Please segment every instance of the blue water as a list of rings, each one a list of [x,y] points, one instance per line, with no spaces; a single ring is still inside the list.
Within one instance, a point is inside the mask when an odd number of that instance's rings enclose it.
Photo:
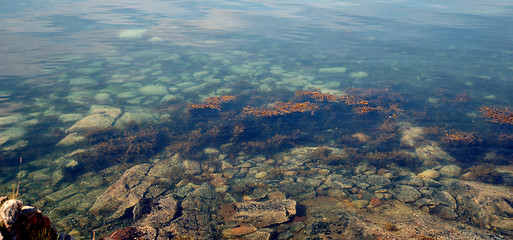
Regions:
[[[231,1],[54,1],[0,0],[0,158],[3,190],[10,190],[20,155],[24,157],[25,175],[40,169],[52,168],[52,161],[83,145],[55,147],[66,135],[73,124],[91,113],[91,106],[98,105],[120,108],[122,112],[142,112],[150,118],[139,118],[141,124],[165,125],[168,130],[183,134],[196,128],[208,128],[209,114],[185,117],[188,103],[201,103],[207,97],[227,95],[239,96],[238,102],[227,107],[226,116],[232,117],[228,122],[209,119],[221,127],[224,134],[215,141],[217,147],[233,139],[231,125],[255,126],[254,130],[243,139],[234,138],[245,144],[278,134],[289,135],[297,128],[305,127],[305,133],[315,137],[298,140],[292,144],[313,145],[342,142],[343,137],[379,126],[383,119],[395,119],[432,129],[428,137],[439,139],[454,131],[473,132],[479,139],[479,148],[470,143],[472,162],[461,148],[447,149],[462,167],[471,167],[476,159],[491,164],[509,165],[513,156],[509,149],[513,143],[502,143],[493,137],[503,133],[504,139],[513,140],[511,125],[491,122],[478,109],[483,106],[509,110],[513,105],[513,2],[504,0],[489,2],[467,0],[461,1]],[[351,115],[350,107],[322,105],[315,117],[302,116],[284,121],[287,127],[258,128],[267,120],[234,121],[236,114],[244,114],[241,109],[248,105],[269,107],[275,101],[291,101],[296,90],[314,90],[337,95],[347,93],[349,88],[389,90],[402,96],[394,99],[366,95],[376,107],[398,103],[404,111],[390,112],[362,119]],[[27,183],[26,198],[36,203],[39,185]],[[398,141],[374,147],[368,151],[390,151],[399,145]],[[490,151],[503,157],[493,162],[485,157]],[[336,115],[325,109],[348,110],[343,115]],[[144,93],[144,86],[159,86],[151,93]],[[287,149],[285,145],[282,149],[269,149],[270,154]],[[342,133],[331,133],[344,127],[350,130]],[[326,136],[315,136],[316,132],[331,132]],[[55,191],[67,184],[53,186]],[[500,181],[495,184],[510,184]]]

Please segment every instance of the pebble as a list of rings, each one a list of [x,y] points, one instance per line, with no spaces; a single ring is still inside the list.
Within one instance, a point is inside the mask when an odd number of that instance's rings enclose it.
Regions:
[[[395,197],[399,200],[406,203],[411,202],[413,202],[417,200],[422,196],[414,187],[406,185],[399,185],[394,189],[393,193],[394,197]]]
[[[435,207],[430,211],[430,212],[444,219],[456,219],[458,216],[454,209],[451,208],[443,205],[439,205]]]
[[[369,207],[376,207],[382,205],[383,202],[380,199],[376,198],[372,198],[369,203]]]
[[[347,194],[342,190],[338,189],[329,189],[327,190],[328,196],[335,198],[342,199],[343,199],[347,198]]]
[[[259,172],[255,174],[255,177],[259,179],[265,178],[267,175],[267,173],[265,172]]]
[[[369,201],[365,200],[354,200],[353,202],[352,200],[352,205],[357,208],[361,209],[367,207],[369,205]]]
[[[461,175],[462,169],[462,168],[456,165],[448,165],[443,167],[439,170],[440,172],[440,173],[448,177],[457,177]]]
[[[422,178],[427,178],[435,180],[439,178],[440,177],[440,173],[437,171],[433,169],[428,169],[424,171],[418,174],[417,173],[417,177]]]
[[[329,174],[330,172],[330,170],[326,169],[319,169],[318,172],[319,174],[324,176]]]

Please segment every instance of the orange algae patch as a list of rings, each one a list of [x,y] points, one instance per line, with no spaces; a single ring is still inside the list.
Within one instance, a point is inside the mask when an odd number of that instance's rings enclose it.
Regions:
[[[205,109],[205,108],[221,110],[221,104],[229,102],[236,98],[235,96],[227,95],[223,96],[215,97],[210,97],[205,100],[206,102],[207,103],[199,104],[190,104],[187,106],[191,109]]]
[[[502,109],[491,107],[482,107],[478,109],[482,114],[482,116],[486,118],[486,121],[494,122],[495,123],[513,125],[513,111],[512,111],[507,107]]]
[[[307,101],[307,102],[296,103],[292,102],[278,102],[280,101],[274,103],[271,107],[267,108],[256,108],[248,106],[243,109],[245,114],[250,114],[255,116],[264,117],[269,117],[289,114],[299,112],[312,112],[318,109],[320,107],[313,103]]]
[[[448,133],[441,139],[445,142],[456,144],[461,144],[470,145],[479,142],[479,140],[476,136],[475,133],[469,132],[465,132],[457,130],[451,133]]]

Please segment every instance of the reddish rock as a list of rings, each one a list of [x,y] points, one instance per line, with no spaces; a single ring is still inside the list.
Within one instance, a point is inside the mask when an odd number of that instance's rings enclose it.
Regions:
[[[156,229],[149,227],[126,227],[116,231],[109,236],[108,237],[104,237],[103,240],[117,240],[138,239],[146,239],[150,240],[152,239],[156,239],[157,233]]]
[[[223,186],[228,184],[228,182],[226,178],[222,178],[222,176],[220,173],[219,175],[215,175],[213,179],[209,182],[215,187]]]
[[[381,200],[377,198],[373,198],[370,200],[369,207],[375,207],[379,206],[383,204]]]

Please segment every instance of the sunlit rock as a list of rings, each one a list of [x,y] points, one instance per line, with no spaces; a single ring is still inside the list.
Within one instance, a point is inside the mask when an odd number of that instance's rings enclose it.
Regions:
[[[408,146],[411,147],[417,146],[418,144],[424,140],[424,128],[420,127],[415,127],[408,123],[400,123],[400,128],[401,138],[400,140],[402,145]]]
[[[67,114],[63,114],[59,116],[59,121],[64,122],[75,122],[83,118],[83,115],[81,114],[74,113],[71,113]]]
[[[451,156],[449,154],[439,147],[437,143],[429,141],[425,145],[417,147],[415,150],[415,152],[417,156],[420,160],[423,160],[425,164],[432,164],[437,163],[435,162],[439,160],[448,161],[454,161],[454,158]]]
[[[424,171],[418,174],[417,173],[417,177],[422,178],[429,178],[435,180],[439,178],[441,173],[436,170],[432,169],[428,169]]]
[[[460,176],[462,172],[462,168],[456,165],[448,165],[439,169],[439,172],[443,175],[449,177],[456,177]]]
[[[103,129],[108,127],[112,125],[114,121],[119,115],[121,113],[121,109],[113,107],[92,106],[91,114],[80,120],[66,131],[70,133],[74,132],[78,132],[95,129]]]
[[[144,109],[131,109],[130,112],[126,112],[118,118],[115,124],[115,127],[119,127],[122,128],[128,125],[129,124],[135,123],[139,124],[146,123],[153,123],[157,121],[158,119],[158,114],[154,112],[148,111]]]

